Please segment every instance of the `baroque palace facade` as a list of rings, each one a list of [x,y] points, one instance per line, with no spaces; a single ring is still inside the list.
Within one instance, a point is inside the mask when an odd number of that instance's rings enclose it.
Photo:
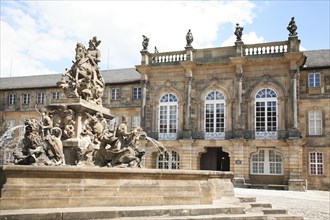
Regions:
[[[146,168],[234,171],[234,181],[235,186],[281,188],[292,190],[320,189],[330,190],[330,50],[299,51],[300,41],[297,36],[290,36],[286,41],[246,45],[240,39],[235,42],[236,46],[200,49],[195,49],[189,44],[181,51],[149,53],[145,47],[141,52],[141,63],[134,68],[107,70],[101,71],[106,83],[103,98],[103,106],[109,108],[114,115],[126,115],[129,119],[128,128],[140,126],[153,138],[164,144],[169,152],[162,156],[149,142],[142,140],[141,145],[147,150],[143,163]],[[35,108],[49,105],[54,99],[65,98],[61,88],[55,86],[62,74],[36,76],[1,78],[0,99],[0,113],[1,135],[7,128],[23,124],[26,118],[41,117]],[[109,128],[121,122],[119,117],[109,122]],[[10,155],[1,149],[4,157],[3,163]]]

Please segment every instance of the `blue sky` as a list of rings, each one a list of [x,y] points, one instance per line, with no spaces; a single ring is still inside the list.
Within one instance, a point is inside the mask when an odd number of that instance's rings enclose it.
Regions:
[[[298,36],[301,41],[301,50],[330,49],[329,22],[330,0],[290,1],[245,1],[241,0],[225,1],[94,1],[11,1],[1,0],[1,23],[0,27],[1,35],[1,68],[0,77],[35,75],[62,73],[66,68],[70,68],[74,59],[75,46],[78,41],[88,47],[88,40],[95,36],[103,42],[99,46],[102,56],[100,65],[101,69],[132,68],[140,63],[140,53],[143,34],[150,38],[149,51],[152,52],[155,45],[160,52],[183,50],[185,46],[185,34],[190,28],[194,36],[193,48],[202,48],[226,46],[233,46],[235,41],[234,31],[236,22],[244,27],[243,36],[244,43],[248,44],[287,40],[288,36],[287,26],[292,16],[296,18]]]

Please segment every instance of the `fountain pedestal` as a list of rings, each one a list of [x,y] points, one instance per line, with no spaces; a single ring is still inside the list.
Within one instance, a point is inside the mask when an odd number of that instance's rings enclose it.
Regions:
[[[0,209],[5,210],[18,209],[75,207],[118,206],[141,206],[164,205],[187,205],[210,204],[224,196],[234,196],[233,185],[231,181],[233,174],[232,172],[188,170],[172,170],[123,168],[75,167],[68,166],[54,167],[26,166],[18,166],[6,165],[0,167],[1,190]]]
[[[61,126],[65,126],[67,122],[65,117],[60,116],[64,111],[69,109],[74,112],[73,122],[74,128],[74,133],[72,137],[64,140],[62,140],[63,147],[63,151],[65,156],[66,164],[74,165],[77,157],[76,152],[76,148],[80,147],[84,144],[82,139],[79,138],[83,130],[84,125],[88,117],[86,113],[93,115],[97,113],[102,113],[103,118],[112,120],[114,116],[109,109],[91,102],[89,102],[83,99],[77,98],[68,98],[64,99],[60,99],[54,100],[51,104],[47,106],[48,109],[54,111],[54,117],[56,122],[56,118],[60,120],[59,123],[65,124]],[[60,109],[64,109],[63,111]]]

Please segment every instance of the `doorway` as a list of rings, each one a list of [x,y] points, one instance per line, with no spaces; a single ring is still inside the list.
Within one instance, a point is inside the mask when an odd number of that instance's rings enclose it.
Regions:
[[[215,147],[217,148],[211,147],[213,148],[207,148],[207,152],[202,154],[200,160],[200,169],[203,170],[209,170],[226,171],[230,171],[230,158],[228,153],[223,151],[222,148],[223,147]]]

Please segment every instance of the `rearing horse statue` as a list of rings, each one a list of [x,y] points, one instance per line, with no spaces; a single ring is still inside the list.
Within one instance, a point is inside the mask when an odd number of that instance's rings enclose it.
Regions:
[[[83,44],[77,43],[75,51],[76,50],[75,61],[70,70],[66,71],[62,76],[61,80],[57,84],[63,88],[67,97],[70,98],[81,98],[87,101],[93,102],[99,105],[102,105],[102,97],[105,85],[104,80],[99,71],[98,65],[93,59],[95,52],[99,53],[95,46],[87,50]]]

